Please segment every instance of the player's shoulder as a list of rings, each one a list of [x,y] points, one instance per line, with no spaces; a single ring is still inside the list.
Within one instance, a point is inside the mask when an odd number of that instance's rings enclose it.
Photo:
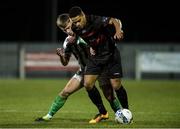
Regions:
[[[89,15],[89,21],[95,23],[99,25],[100,24],[108,24],[111,18],[112,17],[98,15]]]
[[[92,20],[97,19],[102,19],[106,20],[111,18],[112,17],[101,15],[96,15],[93,14],[86,16],[90,19],[94,19]]]

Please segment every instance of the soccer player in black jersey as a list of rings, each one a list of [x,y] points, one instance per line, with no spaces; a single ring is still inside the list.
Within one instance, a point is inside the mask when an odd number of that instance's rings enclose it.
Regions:
[[[71,19],[73,22],[73,26],[72,28],[74,33],[78,36],[82,37],[89,46],[93,49],[95,54],[91,54],[88,59],[86,66],[87,66],[85,71],[84,80],[84,85],[86,89],[86,90],[90,92],[93,88],[95,82],[100,74],[105,70],[107,70],[108,75],[110,78],[111,84],[116,93],[117,96],[122,105],[123,108],[129,108],[128,105],[128,100],[127,95],[125,90],[121,90],[122,88],[122,84],[121,79],[123,76],[122,70],[120,53],[117,47],[116,46],[116,42],[117,40],[121,40],[123,37],[122,25],[120,20],[115,18],[91,15],[85,15],[85,14],[80,7],[76,6],[73,6],[69,11],[69,15]]]
[[[89,53],[90,48],[88,47],[86,42],[81,38],[80,37],[76,38],[70,35],[73,35],[72,29],[71,31],[72,22],[68,15],[66,14],[61,14],[57,19],[57,26],[62,30],[69,35],[65,40],[63,44],[63,48],[57,48],[57,54],[59,55],[61,63],[66,66],[68,63],[72,54],[75,56],[78,61],[80,66],[80,70],[73,76],[64,88],[59,94],[54,101],[47,115],[43,116],[35,120],[37,121],[50,120],[57,111],[62,108],[62,107],[65,103],[68,97],[73,93],[83,87],[83,75]],[[114,93],[109,79],[106,75],[106,73],[103,73],[98,79],[99,84],[106,98],[109,102],[111,106],[115,113],[118,109],[120,109],[120,105],[118,100],[114,95]],[[93,94],[88,91],[88,94],[91,100],[96,106],[98,108],[99,112],[93,119],[88,122],[91,123],[95,123],[99,122],[104,119],[108,119],[108,113],[105,108],[102,101],[100,94],[96,87],[94,86],[91,92],[93,92],[94,93],[96,97],[92,96]],[[90,52],[93,54],[93,51]]]

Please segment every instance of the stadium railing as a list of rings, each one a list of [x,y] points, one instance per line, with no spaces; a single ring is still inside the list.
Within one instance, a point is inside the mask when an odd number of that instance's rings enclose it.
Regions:
[[[138,51],[136,54],[136,80],[141,80],[142,78],[142,73],[180,73],[180,52],[166,52],[148,51]]]
[[[57,71],[74,72],[78,70],[79,66],[77,61],[73,55],[70,60],[70,61],[67,66],[63,66],[60,61],[59,56],[54,53],[50,52],[26,52],[24,48],[22,48],[20,52],[20,64],[19,62],[20,69],[19,67],[20,77],[21,79],[25,79],[26,77],[26,73],[30,71]]]

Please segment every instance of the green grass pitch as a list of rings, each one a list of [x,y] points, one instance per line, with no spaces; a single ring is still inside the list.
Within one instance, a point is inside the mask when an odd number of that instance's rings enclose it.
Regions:
[[[66,103],[62,109],[58,111],[58,112],[51,121],[47,122],[34,122],[35,118],[46,114],[52,102],[56,96],[61,90],[65,85],[68,80],[64,79],[53,79],[11,80],[5,79],[7,80],[0,80],[0,128],[180,128],[180,81],[156,80],[146,80],[142,81],[124,80],[123,84],[127,91],[128,92],[130,109],[133,113],[134,123],[129,125],[121,125],[114,122],[114,114],[108,102],[103,98],[104,103],[110,115],[109,119],[93,125],[88,124],[88,122],[97,112],[97,110],[88,97],[86,92],[84,88],[75,93],[69,97]]]

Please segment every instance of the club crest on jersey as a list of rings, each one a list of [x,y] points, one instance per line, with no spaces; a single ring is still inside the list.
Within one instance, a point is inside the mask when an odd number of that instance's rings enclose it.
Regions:
[[[105,22],[109,19],[106,17],[101,18],[103,19],[103,22]]]
[[[84,28],[84,30],[82,30],[82,34],[86,33],[87,32]]]

